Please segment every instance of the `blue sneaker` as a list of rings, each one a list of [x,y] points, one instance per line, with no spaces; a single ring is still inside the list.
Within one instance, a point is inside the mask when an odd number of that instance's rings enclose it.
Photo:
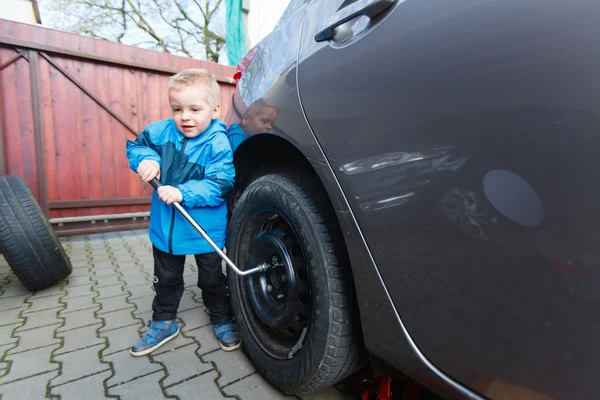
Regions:
[[[165,320],[157,320],[155,321],[150,321],[147,329],[144,335],[130,350],[131,355],[136,356],[141,356],[149,354],[174,338],[179,334],[179,329],[175,320],[163,321]]]
[[[237,329],[233,321],[229,321],[225,323],[218,325],[214,325],[213,328],[218,340],[220,346],[222,350],[227,351],[233,351],[239,349],[241,346],[241,341],[238,335]]]

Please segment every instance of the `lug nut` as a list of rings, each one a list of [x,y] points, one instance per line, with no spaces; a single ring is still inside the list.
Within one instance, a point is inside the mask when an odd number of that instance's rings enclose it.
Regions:
[[[271,292],[273,289],[274,288],[270,285],[268,285],[267,284],[266,289],[267,292]]]
[[[287,280],[287,276],[288,275],[282,274],[280,279],[282,282],[286,282]]]
[[[281,294],[277,295],[277,299],[279,300],[283,298],[284,296],[284,294],[283,293],[279,293]]]

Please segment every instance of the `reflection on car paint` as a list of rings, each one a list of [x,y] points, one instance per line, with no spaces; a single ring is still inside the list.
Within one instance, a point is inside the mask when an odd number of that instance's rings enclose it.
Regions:
[[[413,195],[414,197],[415,192],[408,192],[400,195],[373,201],[365,203],[360,203],[360,207],[365,211],[376,211],[391,207],[399,206],[404,204],[408,202]]]
[[[447,146],[420,152],[398,152],[388,153],[378,156],[373,156],[343,164],[339,168],[345,175],[357,177],[366,184],[365,189],[355,192],[354,197],[359,201],[359,205],[363,211],[368,212],[378,211],[398,206],[406,205],[412,201],[416,201],[420,192],[436,178],[436,173],[446,172],[456,172],[469,160],[465,157],[459,157],[452,153],[458,150],[457,146]]]
[[[373,156],[341,165],[338,169],[348,175],[351,175],[368,172],[382,168],[392,167],[398,165],[435,157],[447,154],[451,151],[453,147],[448,148],[434,149],[430,151],[421,153],[421,152],[408,153],[404,152],[396,152]]]
[[[457,226],[463,232],[483,241],[488,241],[495,235],[496,231],[497,219],[493,211],[488,208],[484,203],[482,194],[475,190],[467,188],[451,188],[443,196],[441,200],[441,205],[444,215],[448,217],[448,221]]]
[[[248,107],[239,124],[232,124],[228,129],[227,134],[233,152],[239,147],[239,145],[249,137],[261,133],[267,133],[272,131],[274,123],[279,113],[279,108],[272,106],[265,98],[260,98]]]

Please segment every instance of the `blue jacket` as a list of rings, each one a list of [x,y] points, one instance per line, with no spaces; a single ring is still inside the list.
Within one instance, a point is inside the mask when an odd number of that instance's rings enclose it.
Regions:
[[[227,134],[233,153],[237,148],[247,137],[245,133],[239,125],[240,124],[232,124],[227,131]]]
[[[127,156],[130,162],[130,167],[135,173],[142,160],[156,160],[161,166],[160,180],[163,184],[176,187],[181,191],[183,199],[181,204],[200,225],[220,248],[224,247],[227,224],[227,213],[226,196],[233,186],[235,172],[233,164],[233,154],[226,135],[226,125],[219,119],[214,119],[206,131],[195,138],[188,139],[178,130],[172,118],[158,121],[148,125],[135,141],[127,141]],[[202,254],[214,251],[207,242],[173,207],[160,200],[155,190],[152,196],[150,215],[150,239],[154,246],[167,253],[178,255]]]

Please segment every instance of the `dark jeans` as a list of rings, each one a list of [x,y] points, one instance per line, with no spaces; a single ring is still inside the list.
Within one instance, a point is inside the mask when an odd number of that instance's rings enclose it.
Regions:
[[[185,256],[173,255],[162,251],[153,246],[154,266],[154,286],[156,293],[153,303],[153,320],[171,320],[176,318],[179,305],[184,289],[183,273],[185,261]],[[211,324],[215,325],[224,323],[232,319],[229,300],[228,284],[226,276],[222,273],[221,259],[215,251],[211,253],[195,255],[196,262],[198,267],[198,286],[202,291],[203,301],[209,312]]]

